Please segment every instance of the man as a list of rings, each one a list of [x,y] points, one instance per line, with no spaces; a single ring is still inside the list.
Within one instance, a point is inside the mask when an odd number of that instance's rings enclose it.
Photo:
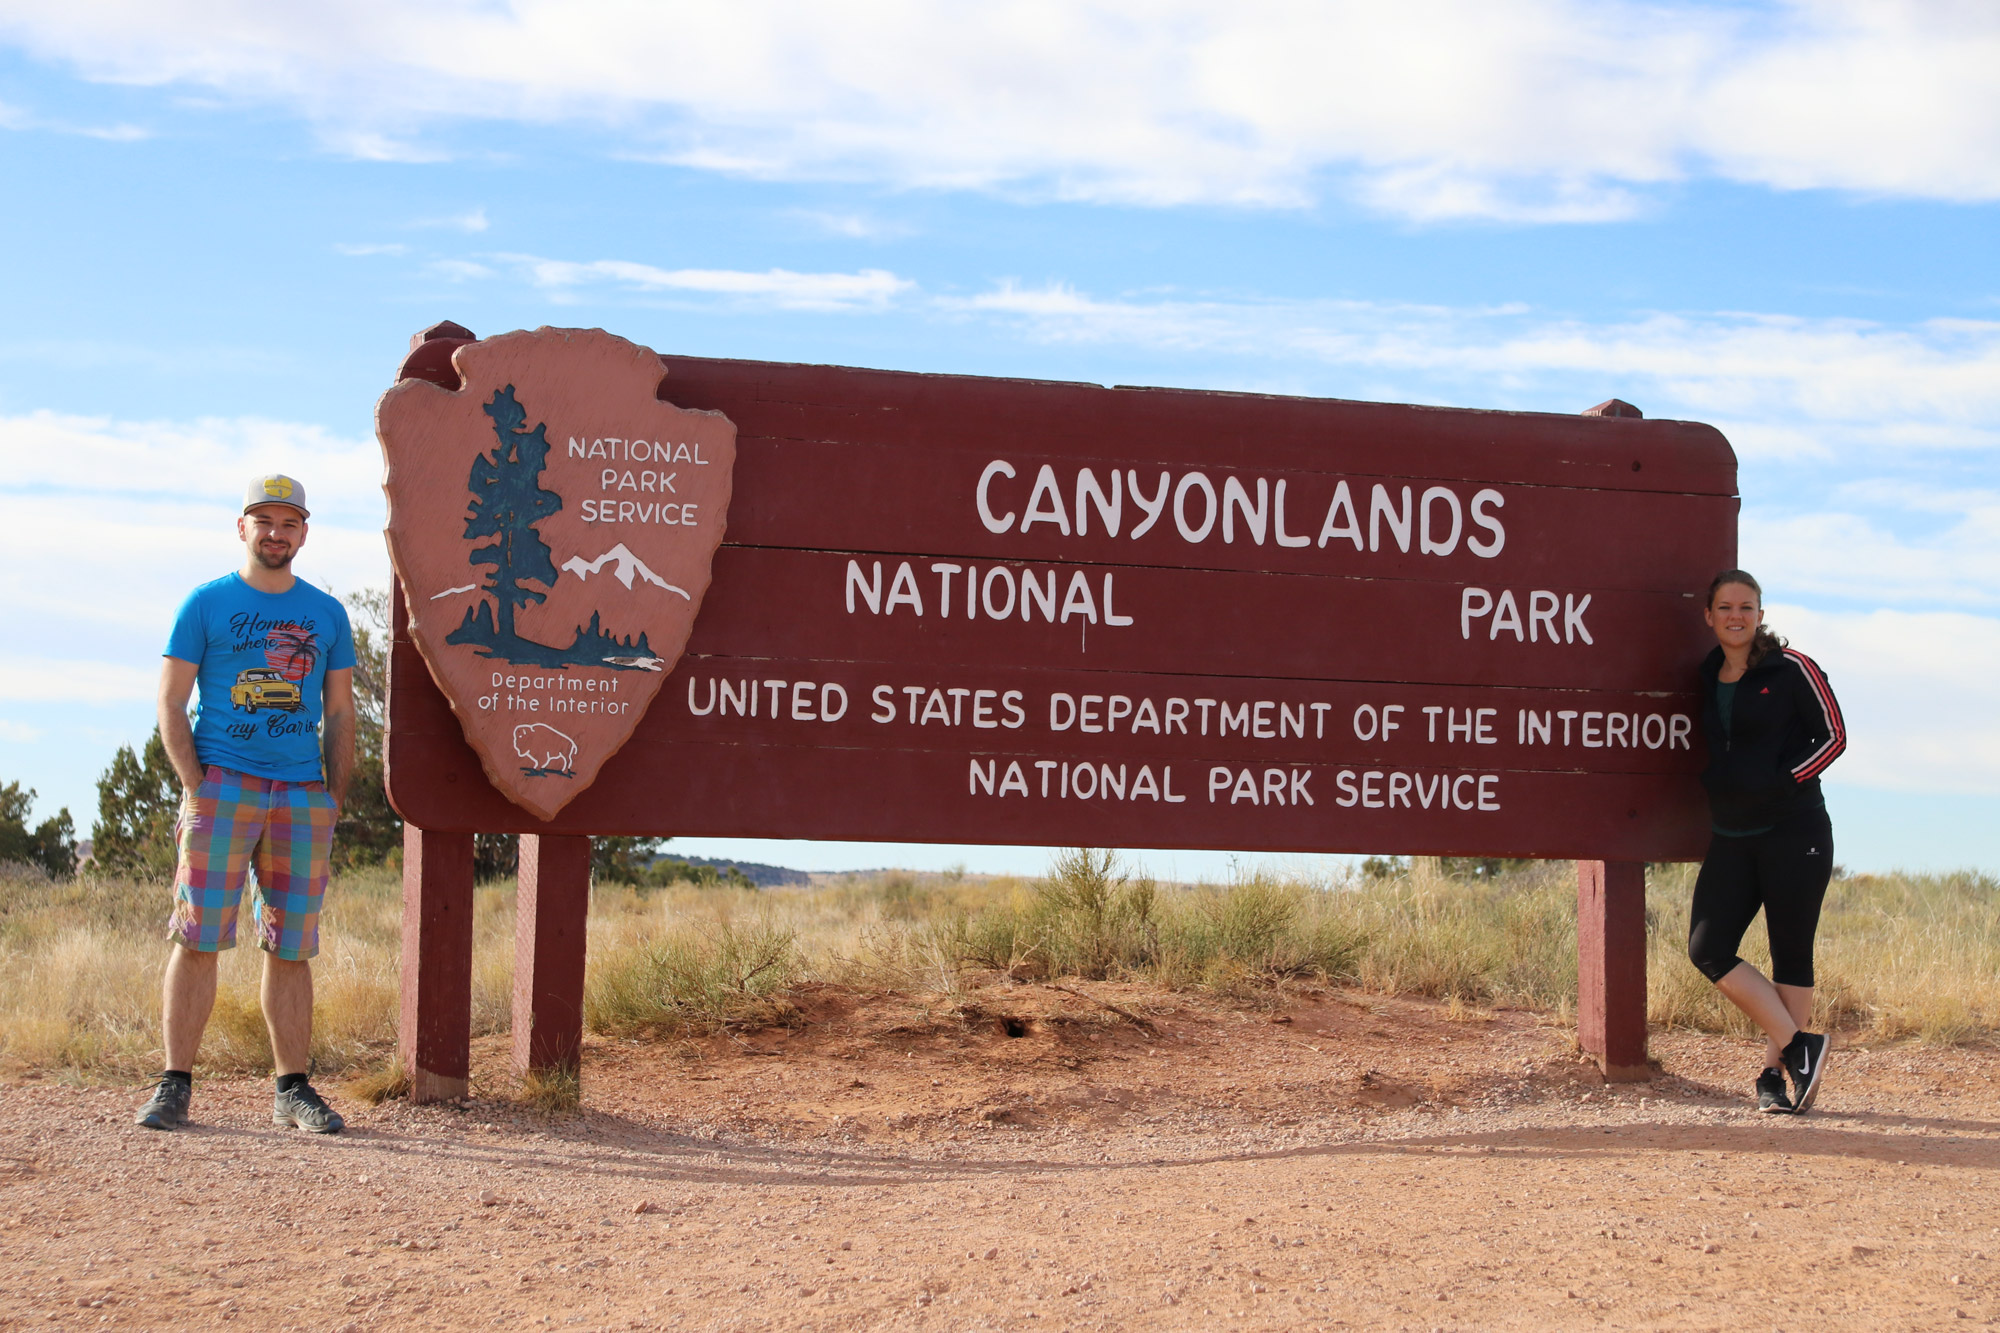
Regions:
[[[236,527],[246,552],[242,569],[196,588],[179,610],[166,650],[158,702],[160,734],[183,788],[170,953],[163,986],[164,1072],[136,1124],[166,1131],[187,1122],[193,1063],[216,995],[218,951],[234,947],[246,869],[255,866],[257,887],[253,908],[255,940],[264,951],[261,998],[277,1072],[274,1123],[319,1133],[338,1133],[345,1125],[307,1080],[313,995],[311,969],[335,819],[352,773],[354,722],[352,687],[353,645],[345,610],[337,599],[293,576],[291,562],[308,535],[306,497],[298,481],[270,474],[250,482]],[[200,693],[193,726],[185,709],[197,683]]]

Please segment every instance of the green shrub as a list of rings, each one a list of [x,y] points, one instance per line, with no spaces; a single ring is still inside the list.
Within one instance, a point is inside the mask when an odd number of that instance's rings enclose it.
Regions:
[[[67,807],[31,828],[28,823],[37,794],[33,789],[25,789],[17,782],[0,783],[0,866],[26,865],[51,878],[64,878],[74,873],[77,856],[73,820]]]
[[[712,923],[673,923],[660,933],[599,961],[586,977],[585,1024],[603,1033],[669,1035],[712,1031],[743,1017],[766,1021],[777,1013],[768,1000],[801,979],[801,961],[795,932],[765,915],[743,921],[729,914],[719,914]]]
[[[166,879],[173,874],[177,857],[174,827],[183,793],[157,729],[137,753],[129,746],[120,747],[98,782],[99,812],[92,832],[94,867],[103,873],[146,879]]]

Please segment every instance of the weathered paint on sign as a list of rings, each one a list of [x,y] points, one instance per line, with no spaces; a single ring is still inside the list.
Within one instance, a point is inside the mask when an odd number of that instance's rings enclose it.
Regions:
[[[1698,590],[1735,556],[1734,457],[1718,432],[1692,423],[1445,410],[1316,400],[916,375],[668,357],[668,388],[677,404],[723,412],[741,431],[729,539],[714,559],[714,591],[663,694],[587,796],[548,822],[525,821],[476,779],[435,695],[399,641],[392,675],[391,796],[415,824],[437,828],[1672,859],[1698,856],[1702,835],[1692,681],[1705,645]]]
[[[386,393],[376,411],[389,503],[388,545],[408,607],[407,629],[494,788],[540,820],[548,820],[582,794],[633,733],[679,657],[705,597],[731,494],[735,430],[721,413],[683,410],[658,399],[662,368],[656,353],[602,331],[544,329],[454,344],[450,363],[457,388],[409,377]]]

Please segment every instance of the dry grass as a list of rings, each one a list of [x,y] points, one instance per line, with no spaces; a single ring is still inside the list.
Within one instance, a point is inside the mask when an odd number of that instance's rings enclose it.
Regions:
[[[2000,1027],[2000,882],[1988,875],[1962,872],[1950,874],[1857,875],[1836,880],[1828,891],[1816,946],[1816,1023],[1852,1031],[1864,1040],[1889,1041],[1912,1038],[1943,1046],[1991,1038]],[[1649,884],[1649,1011],[1654,1024],[1748,1035],[1753,1029],[1688,963],[1683,952],[1695,866],[1662,868]],[[1753,925],[1741,956],[1768,972],[1769,961],[1761,921]]]
[[[1489,882],[1448,879],[1428,866],[1384,880],[1246,877],[1228,885],[1164,886],[1125,876],[1102,854],[1071,853],[1040,880],[899,873],[831,878],[813,886],[762,891],[682,885],[647,891],[605,886],[593,892],[585,1014],[592,1031],[668,1039],[793,1021],[790,989],[814,981],[959,999],[978,977],[1000,971],[1020,980],[1113,978],[1208,990],[1249,1006],[1278,1002],[1289,987],[1332,983],[1442,999],[1458,1014],[1503,1004],[1568,1014],[1575,997],[1574,878],[1567,863],[1551,863]],[[158,989],[168,892],[163,886],[87,878],[59,883],[0,878],[0,1064],[82,1077],[140,1078],[158,1069]],[[1824,1020],[1870,1039],[1959,1043],[1990,1038],[2000,1025],[2000,885],[1985,875],[1847,877],[1831,889],[1820,937],[1820,1000]],[[393,1095],[401,898],[392,872],[343,875],[329,894],[318,964],[314,1059],[322,1074],[361,1073],[371,1094]],[[1682,956],[1692,866],[1657,870],[1649,892],[1651,1014],[1656,1024],[1744,1034],[1749,1029]],[[201,1055],[207,1072],[264,1072],[271,1061],[257,999],[257,951],[241,947],[223,958],[218,1003]],[[514,893],[502,883],[476,892],[473,1032],[488,1035],[509,1027]],[[561,1087],[528,1090],[554,1109],[565,1103]],[[1762,962],[1757,927],[1745,955]]]
[[[522,1079],[518,1092],[519,1100],[537,1110],[550,1115],[564,1115],[576,1111],[581,1102],[581,1081],[577,1066],[567,1064],[543,1070],[532,1070]]]
[[[378,1105],[385,1101],[408,1096],[413,1085],[400,1057],[393,1057],[373,1069],[366,1069],[343,1082],[340,1090],[347,1096],[370,1105]]]
[[[83,877],[55,883],[23,879],[0,881],[0,1059],[10,1066],[138,1078],[159,1069],[159,989],[171,890],[163,884]],[[316,1071],[334,1073],[380,1060],[394,1045],[398,1003],[401,914],[399,879],[380,870],[342,876],[329,893],[321,924],[323,946],[314,967],[315,1013],[312,1054]],[[258,1001],[261,953],[244,945],[222,955],[217,999],[201,1052],[202,1067],[211,1073],[268,1071],[271,1050]],[[478,891],[475,927],[474,1031],[504,1030],[509,1010],[513,927],[511,891],[489,886]]]

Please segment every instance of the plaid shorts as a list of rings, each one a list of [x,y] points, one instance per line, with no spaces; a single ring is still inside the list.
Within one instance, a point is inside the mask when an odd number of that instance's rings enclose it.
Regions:
[[[328,876],[335,807],[322,782],[299,783],[252,776],[210,765],[198,790],[184,798],[177,829],[178,857],[174,909],[168,925],[168,938],[193,951],[212,952],[235,947],[239,907],[248,867],[255,866],[257,886],[252,909],[259,948],[286,960],[310,959],[317,954],[319,914]]]

